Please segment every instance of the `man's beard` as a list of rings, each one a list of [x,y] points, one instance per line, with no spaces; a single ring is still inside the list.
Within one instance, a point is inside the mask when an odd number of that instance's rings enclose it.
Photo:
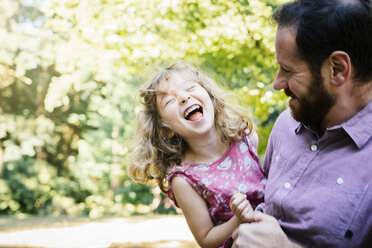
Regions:
[[[292,115],[294,119],[302,123],[307,126],[310,126],[316,128],[322,128],[325,117],[328,113],[336,101],[336,96],[332,95],[328,92],[324,86],[324,81],[322,77],[320,73],[313,73],[313,79],[308,90],[308,95],[297,98],[299,102],[299,106],[298,110],[291,108]],[[289,96],[293,95],[289,89],[285,89],[285,93]]]

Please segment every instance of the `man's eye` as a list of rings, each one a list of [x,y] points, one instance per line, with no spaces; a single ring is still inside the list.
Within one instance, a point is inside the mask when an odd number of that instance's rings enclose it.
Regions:
[[[282,67],[281,68],[282,70],[287,73],[290,73],[291,71],[286,69]]]

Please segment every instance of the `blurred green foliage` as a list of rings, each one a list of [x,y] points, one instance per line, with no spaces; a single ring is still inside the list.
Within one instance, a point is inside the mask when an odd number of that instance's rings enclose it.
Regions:
[[[127,215],[152,212],[167,213],[174,211],[166,197],[155,188],[134,183],[128,176],[126,169],[131,150],[129,141],[135,130],[135,112],[138,106],[137,95],[139,85],[150,78],[156,66],[168,65],[176,60],[183,60],[198,66],[211,75],[224,87],[239,96],[242,103],[250,107],[252,116],[259,129],[261,139],[259,151],[262,158],[273,122],[286,105],[281,93],[274,93],[271,87],[277,68],[274,53],[274,41],[275,27],[269,20],[272,10],[279,4],[279,0],[242,0],[236,1],[220,0],[1,0],[0,7],[0,214],[52,214],[85,215],[96,217],[108,214]]]

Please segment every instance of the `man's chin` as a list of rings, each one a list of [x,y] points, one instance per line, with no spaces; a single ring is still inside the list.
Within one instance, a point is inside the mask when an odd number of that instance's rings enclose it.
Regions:
[[[289,102],[289,107],[291,111],[291,114],[294,119],[298,121],[299,113],[299,106],[295,103],[297,103],[299,102],[294,99],[291,99]]]
[[[293,107],[295,106],[290,106],[291,114],[294,120],[295,120],[304,124],[308,124],[308,120],[306,119],[308,119],[306,115],[304,117],[304,115],[299,108]]]
[[[295,113],[295,111],[291,106],[290,108],[292,117],[296,120],[296,121],[301,122],[301,120],[299,120],[299,116],[298,115],[296,111]]]
[[[292,97],[291,97],[288,102],[288,104],[290,108],[293,112],[299,111],[300,107],[301,109],[301,104],[298,98]]]

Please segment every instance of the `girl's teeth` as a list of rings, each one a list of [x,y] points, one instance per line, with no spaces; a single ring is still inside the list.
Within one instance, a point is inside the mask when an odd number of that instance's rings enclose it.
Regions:
[[[199,108],[197,105],[195,105],[191,107],[185,112],[185,119],[189,114],[190,113],[196,109]]]

